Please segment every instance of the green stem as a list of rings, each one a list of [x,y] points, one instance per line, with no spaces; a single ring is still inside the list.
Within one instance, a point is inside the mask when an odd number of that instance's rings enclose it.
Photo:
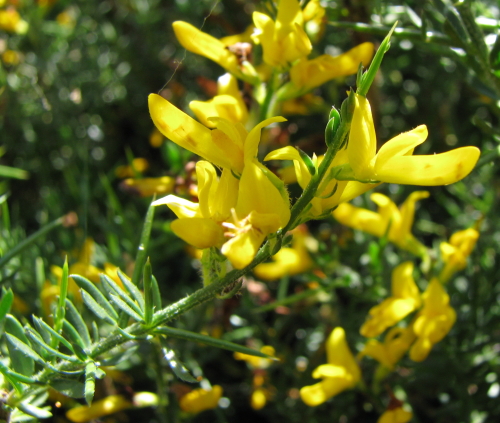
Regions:
[[[279,76],[278,72],[274,69],[268,82],[266,88],[266,94],[263,102],[260,108],[259,115],[258,124],[268,118],[271,111],[274,110],[274,107],[276,100],[274,95],[276,90],[277,80]]]

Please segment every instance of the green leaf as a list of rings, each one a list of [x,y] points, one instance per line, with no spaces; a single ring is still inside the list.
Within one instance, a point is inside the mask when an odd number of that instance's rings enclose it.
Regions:
[[[142,321],[144,320],[142,316],[140,315],[125,302],[122,299],[112,293],[110,294],[112,302],[116,304],[120,309],[135,320],[138,321]]]
[[[48,411],[51,407],[47,407],[41,408],[37,407],[28,403],[27,403],[22,402],[17,404],[17,408],[18,408],[23,412],[38,419],[44,419],[52,417],[52,414]]]
[[[46,362],[29,346],[23,342],[18,338],[8,333],[5,334],[9,346],[13,347],[12,348],[12,353],[10,347],[9,348],[10,356],[12,361],[14,361],[14,357],[27,361],[26,366],[22,366],[27,368],[26,372],[18,370],[13,366],[15,370],[24,375],[29,376],[34,372],[28,373],[31,369],[32,364],[28,364],[31,363],[36,362],[44,366],[46,365]]]
[[[84,398],[84,384],[78,380],[63,378],[57,378],[50,381],[49,385],[54,389],[59,392],[69,397],[74,398]]]
[[[96,302],[100,307],[106,311],[109,316],[113,318],[115,322],[118,318],[118,314],[114,309],[101,291],[90,281],[82,276],[76,275],[71,275],[79,287],[86,291],[87,295],[93,298],[94,302]]]
[[[65,301],[67,296],[68,286],[68,260],[66,255],[65,261],[63,266],[63,270],[62,277],[60,283],[60,291],[57,305],[55,313],[54,326],[56,332],[60,332],[62,328],[65,315]],[[54,340],[53,346],[57,348],[57,341]]]
[[[490,61],[491,65],[494,70],[499,70],[500,68],[500,34],[498,34],[495,41],[490,53]]]
[[[5,288],[2,288],[2,298],[0,301],[0,337],[2,334],[4,329],[5,321],[7,315],[10,311],[14,299],[14,295],[11,289],[5,290]]]
[[[87,358],[87,353],[85,352],[86,346],[84,341],[81,335],[73,325],[66,320],[64,320],[63,325],[63,331],[69,338],[73,343],[72,348],[76,355],[83,361]]]
[[[91,405],[94,396],[95,390],[95,377],[96,367],[95,363],[91,362],[86,365],[85,372],[85,399],[88,405]]]
[[[26,376],[31,376],[34,372],[34,360],[27,355],[19,354],[20,348],[16,347],[18,342],[22,343],[27,348],[32,349],[28,346],[29,342],[24,333],[24,331],[20,323],[12,315],[7,315],[5,323],[5,329],[7,333],[5,335],[7,339],[7,345],[11,362],[11,366],[16,372]],[[9,342],[9,337],[13,338],[13,342]]]
[[[155,210],[154,206],[150,205],[146,216],[136,257],[132,281],[138,287],[141,278],[141,274],[146,261],[147,254],[147,250],[149,242],[154,215]]]
[[[52,339],[51,333],[44,328],[41,324],[39,319],[34,316],[32,316],[34,325],[38,333],[42,336],[43,339],[46,343],[50,343]]]
[[[68,299],[66,299],[67,313],[66,317],[68,322],[72,324],[80,336],[83,343],[83,345],[79,345],[83,348],[89,347],[91,343],[90,334],[86,325],[81,315],[72,302]]]
[[[133,299],[138,303],[141,310],[144,310],[144,306],[145,302],[144,298],[141,292],[133,282],[124,274],[119,270],[117,272],[118,276],[125,287]]]
[[[357,94],[367,97],[366,96],[371,85],[382,62],[385,53],[389,50],[390,46],[390,39],[392,34],[396,28],[397,20],[382,42],[374,56],[370,65],[368,69],[357,81]]]
[[[153,300],[152,283],[151,284],[152,276],[152,271],[151,264],[149,258],[148,258],[144,267],[143,274],[143,281],[145,302],[145,306],[144,319],[147,326],[152,322],[152,318],[154,310]]]
[[[161,309],[162,307],[161,293],[160,292],[157,280],[153,275],[152,278],[152,286],[153,300],[154,310],[157,311]]]
[[[29,177],[29,172],[26,171],[21,169],[2,165],[0,165],[0,177],[8,178],[21,179],[28,179]]]
[[[33,316],[33,320],[34,322],[38,322],[39,326],[39,327],[43,327],[44,330],[50,334],[52,338],[56,339],[72,352],[74,352],[72,345],[62,336],[58,333],[51,327],[41,319],[40,319],[35,316]]]
[[[164,357],[168,363],[170,367],[176,376],[180,379],[186,382],[192,383],[196,383],[199,381],[193,377],[189,371],[184,365],[176,356],[175,352],[171,349],[164,347],[162,350]]]
[[[25,327],[26,333],[29,338],[33,343],[38,345],[42,349],[51,354],[65,360],[72,362],[77,362],[81,361],[75,357],[64,354],[53,348],[44,342],[42,338],[30,327]]]
[[[189,341],[202,343],[210,346],[259,357],[266,358],[273,360],[277,360],[276,358],[263,353],[259,351],[242,346],[241,345],[219,339],[213,338],[209,336],[196,333],[180,329],[164,326],[156,328],[155,333],[162,334],[176,338],[184,339]]]
[[[114,293],[131,308],[138,314],[141,315],[143,314],[141,309],[128,295],[120,286],[107,275],[101,274],[100,277],[103,288],[107,291],[108,295]]]
[[[105,309],[99,304],[98,304],[94,298],[83,289],[81,289],[81,292],[83,300],[86,305],[97,317],[114,325],[117,323],[117,315],[116,317],[112,315]],[[116,311],[115,314],[116,316]]]

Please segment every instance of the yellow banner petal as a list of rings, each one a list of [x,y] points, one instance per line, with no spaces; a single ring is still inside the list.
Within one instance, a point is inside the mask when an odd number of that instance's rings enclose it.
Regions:
[[[378,168],[374,177],[385,182],[412,185],[434,186],[451,184],[462,179],[470,173],[474,167],[480,155],[480,151],[475,147],[463,147],[443,153],[434,155],[410,156],[400,156],[392,158],[386,162],[384,167]]]
[[[224,241],[224,231],[222,227],[209,218],[191,218],[189,219],[178,219],[171,222],[171,229],[175,234],[189,244],[197,248],[202,249],[219,246]]]

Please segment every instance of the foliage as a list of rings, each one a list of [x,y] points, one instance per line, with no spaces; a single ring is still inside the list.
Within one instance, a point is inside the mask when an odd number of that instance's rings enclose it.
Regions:
[[[500,96],[500,10],[494,1],[358,2],[281,0],[288,8],[288,16],[279,2],[233,0],[160,2],[156,0],[90,1],[0,0],[0,196],[1,230],[0,370],[3,393],[0,421],[87,421],[113,414],[120,421],[303,421],[489,422],[498,420],[499,289],[496,252],[500,247],[500,222],[497,218]],[[388,157],[380,148],[385,141],[396,149],[411,139],[411,150]],[[248,28],[256,10],[254,38]],[[240,136],[239,149],[227,146]]]

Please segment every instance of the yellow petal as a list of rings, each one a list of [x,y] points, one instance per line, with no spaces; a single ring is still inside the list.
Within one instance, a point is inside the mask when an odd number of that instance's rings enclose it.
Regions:
[[[175,179],[168,176],[156,178],[127,179],[121,182],[120,187],[123,191],[136,195],[140,195],[142,197],[149,197],[155,194],[167,194],[173,191],[175,186]]]
[[[379,214],[363,208],[358,208],[347,203],[342,203],[332,213],[335,219],[339,222],[349,227],[363,231],[379,237],[383,236],[386,230],[387,225],[387,221]]]
[[[288,120],[283,117],[277,116],[265,120],[256,125],[248,134],[245,141],[244,148],[244,152],[245,162],[254,159],[257,155],[258,150],[258,146],[260,142],[261,134],[261,129],[273,123],[282,122]]]
[[[280,149],[275,150],[269,153],[264,159],[264,161],[275,160],[292,160],[294,164],[295,174],[298,182],[300,186],[304,189],[310,181],[311,176],[307,167],[301,157],[297,149],[291,146],[287,146]]]
[[[239,182],[233,175],[230,169],[223,169],[221,177],[217,186],[217,190],[210,200],[210,209],[212,214],[212,218],[217,221],[227,221],[231,213],[231,209],[235,208],[238,196]]]
[[[451,184],[462,179],[470,173],[474,167],[480,155],[480,151],[475,147],[462,147],[444,153],[433,155],[409,156],[400,156],[389,159],[382,168],[377,168],[375,178],[384,182],[414,185],[434,186]]]
[[[240,189],[236,208],[237,215],[241,217],[248,216],[252,213],[277,216],[278,227],[270,229],[274,232],[287,224],[290,217],[290,204],[283,199],[280,192],[263,172],[255,162],[248,162],[245,166],[239,184]]]
[[[198,190],[199,206],[201,214],[204,218],[211,218],[212,214],[210,207],[211,199],[213,198],[218,186],[217,174],[215,169],[209,162],[203,161],[199,161],[196,165],[196,173],[198,181]]]
[[[178,197],[174,195],[169,195],[157,200],[152,203],[153,206],[166,205],[175,213],[177,217],[181,218],[185,218],[202,217],[201,213],[199,203],[195,203],[185,199]]]
[[[373,55],[374,47],[372,43],[366,42],[355,47],[347,52],[335,57],[327,55],[323,55],[311,60],[304,59],[293,66],[290,70],[290,79],[301,92],[305,92],[319,86],[332,79],[343,76],[354,74],[357,72],[360,63],[367,67]]]
[[[222,227],[209,218],[192,218],[188,219],[178,219],[171,222],[171,228],[173,232],[187,243],[197,248],[202,249],[208,248],[221,245],[224,240],[224,231]]]
[[[227,49],[225,45],[219,40],[199,30],[195,27],[183,21],[177,21],[172,24],[176,36],[181,45],[189,51],[205,57],[217,63],[231,73],[239,73],[239,67],[237,57]]]
[[[328,363],[331,364],[344,367],[347,373],[351,376],[354,383],[357,383],[362,375],[359,368],[346,341],[344,328],[336,327],[330,335],[326,343],[327,359]]]
[[[101,400],[93,402],[90,406],[78,406],[67,411],[66,416],[70,421],[77,423],[82,423],[97,419],[104,416],[132,407],[132,403],[127,400],[121,395],[111,395]]]
[[[362,194],[380,185],[380,183],[371,184],[367,183],[363,183],[356,181],[348,181],[348,182],[339,200],[339,204],[340,203],[348,202]]]
[[[370,104],[365,97],[355,94],[355,107],[351,124],[351,128],[347,150],[350,165],[358,179],[372,179],[373,172],[372,167],[372,160],[375,156],[376,150],[376,137]]]
[[[413,223],[415,211],[415,203],[422,199],[428,198],[430,194],[428,191],[416,191],[410,194],[402,205],[400,209],[401,218],[400,229],[401,233],[406,234],[411,234],[411,230]]]
[[[235,269],[242,269],[248,265],[253,259],[263,241],[267,235],[255,229],[252,228],[247,231],[239,234],[225,243],[221,249],[222,254],[228,258]]]
[[[403,133],[386,142],[377,153],[375,165],[374,164],[375,171],[380,168],[384,167],[388,160],[398,156],[411,155],[415,147],[423,143],[427,139],[428,133],[426,125],[421,125],[416,128],[408,132]]]
[[[309,406],[317,406],[323,403],[332,397],[353,386],[351,382],[341,378],[328,378],[314,385],[304,387],[300,389],[300,395],[303,402]]]
[[[238,171],[234,163],[238,159],[227,154],[223,145],[218,145],[212,141],[212,131],[196,121],[163,98],[156,94],[150,94],[149,99],[149,108],[152,120],[162,134],[180,146],[196,154],[220,167],[227,167]]]
[[[383,413],[377,421],[377,423],[405,423],[409,422],[412,418],[412,413],[405,410],[400,407],[394,409],[388,410]]]
[[[214,385],[211,390],[200,389],[196,389],[181,397],[179,401],[179,405],[182,410],[187,412],[194,413],[198,413],[205,410],[210,409],[216,408],[220,399],[222,396],[223,391],[222,387],[218,385]]]

